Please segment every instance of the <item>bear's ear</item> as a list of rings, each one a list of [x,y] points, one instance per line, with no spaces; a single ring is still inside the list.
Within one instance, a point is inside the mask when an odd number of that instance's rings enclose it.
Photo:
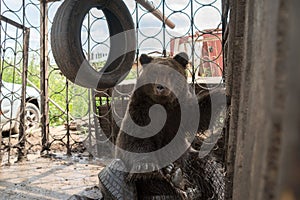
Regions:
[[[143,66],[150,63],[153,59],[153,58],[145,54],[143,54],[141,55],[139,60],[140,60],[141,65],[143,65]]]
[[[174,60],[175,60],[186,69],[188,62],[188,55],[184,52],[180,52],[182,53],[177,53],[179,54],[175,55]]]

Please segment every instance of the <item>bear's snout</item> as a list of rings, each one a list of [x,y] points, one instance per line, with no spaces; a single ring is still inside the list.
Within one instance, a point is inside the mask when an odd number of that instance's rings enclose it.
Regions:
[[[164,91],[165,89],[165,87],[159,84],[156,86],[156,88],[157,92],[161,92],[160,93]]]
[[[161,96],[168,96],[170,94],[170,90],[166,87],[162,85],[158,84],[156,84],[154,90],[156,91],[154,91],[156,95]]]

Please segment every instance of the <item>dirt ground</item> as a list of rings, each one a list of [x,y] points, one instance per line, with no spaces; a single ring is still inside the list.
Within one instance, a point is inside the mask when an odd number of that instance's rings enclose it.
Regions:
[[[14,163],[9,166],[5,165],[0,168],[0,200],[13,199],[38,199],[43,200],[66,199],[72,195],[80,193],[86,189],[98,185],[98,178],[97,176],[103,167],[99,162],[98,164],[95,160],[91,160],[87,157],[74,157],[58,156],[47,158],[42,157],[38,155],[30,154],[32,155],[28,155],[28,159],[19,163]]]
[[[28,199],[33,200],[37,199],[42,200],[68,199],[71,195],[84,193],[88,190],[90,190],[98,184],[98,174],[103,168],[103,164],[98,160],[89,157],[89,153],[85,152],[80,154],[74,154],[70,157],[66,156],[64,149],[57,145],[57,147],[50,155],[42,156],[38,150],[40,149],[38,146],[30,150],[27,158],[20,162],[15,162],[17,158],[13,155],[11,155],[10,165],[7,161],[5,154],[0,169],[0,200],[5,200],[12,199],[23,200]],[[36,140],[31,137],[31,141]]]

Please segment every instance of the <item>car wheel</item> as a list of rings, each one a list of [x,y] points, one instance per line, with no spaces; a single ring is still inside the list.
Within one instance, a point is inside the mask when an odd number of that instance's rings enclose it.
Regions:
[[[131,14],[125,4],[122,0],[106,1],[108,0],[65,0],[56,13],[51,30],[51,44],[53,55],[58,66],[63,74],[70,80],[75,83],[84,87],[101,89],[113,87],[119,82],[124,79],[131,69],[134,61],[136,40],[135,36],[134,25]],[[108,26],[110,37],[110,48],[107,60],[105,66],[99,71],[93,68],[86,59],[82,49],[81,36],[82,23],[86,15],[92,8],[100,9],[104,13]]]
[[[29,132],[38,128],[39,126],[41,115],[39,109],[35,104],[31,103],[26,103],[25,112],[25,120],[24,127],[26,132]],[[15,133],[19,133],[19,129],[20,123],[16,123],[13,129],[14,134]]]

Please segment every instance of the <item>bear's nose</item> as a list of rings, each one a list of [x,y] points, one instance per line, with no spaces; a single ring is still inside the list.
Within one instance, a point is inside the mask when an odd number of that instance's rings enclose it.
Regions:
[[[156,86],[156,90],[159,92],[162,92],[165,88],[165,87],[159,84]]]

